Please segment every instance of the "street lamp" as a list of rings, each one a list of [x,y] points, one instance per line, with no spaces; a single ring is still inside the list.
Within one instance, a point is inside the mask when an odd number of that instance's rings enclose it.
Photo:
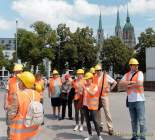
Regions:
[[[18,63],[18,60],[17,49],[18,42],[17,41],[18,37],[17,39],[18,26],[18,21],[16,19],[16,49],[15,47],[16,55],[16,63]]]

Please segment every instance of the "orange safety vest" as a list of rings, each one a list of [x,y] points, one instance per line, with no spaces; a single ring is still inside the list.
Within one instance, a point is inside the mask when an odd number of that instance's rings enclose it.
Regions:
[[[89,88],[89,90],[90,88],[92,92],[96,92],[95,93],[94,95],[90,95],[88,91],[87,93],[87,90],[84,90],[84,100],[82,101],[86,101],[86,106],[87,106],[89,110],[98,110],[99,100],[99,93],[98,88],[96,84],[91,84]]]
[[[79,100],[81,97],[82,93],[79,92],[84,92],[79,90],[83,90],[82,87],[83,89],[84,80],[83,79],[81,80],[75,80],[73,83],[73,85],[75,89],[75,93],[74,100]]]
[[[50,80],[49,89],[53,95],[55,92],[55,88],[54,84],[55,80],[58,80],[59,87],[63,86],[62,85],[62,81],[60,77],[55,78],[57,79],[51,78]]]
[[[135,85],[131,87],[128,87],[127,90],[127,94],[129,95],[133,92],[138,93],[136,94],[140,94],[144,93],[144,88],[143,84],[141,85]],[[137,72],[132,79],[132,81],[133,81],[137,82],[138,80],[139,72]],[[126,78],[124,78],[128,81],[130,81],[131,74],[129,71],[126,75]]]
[[[109,88],[109,83],[107,81],[107,76],[108,75],[104,74],[104,82],[103,80],[103,76],[100,78],[96,75],[94,79],[94,83],[98,85],[99,93],[100,94],[102,86],[103,83],[103,87],[101,96],[108,96],[109,90],[110,86]]]
[[[41,94],[41,99],[43,96],[44,84],[44,80],[42,79],[38,81],[35,81],[35,85],[36,87],[39,86],[41,88],[39,92],[37,89],[35,90]]]
[[[40,103],[40,94],[37,92],[31,89],[27,89],[23,91],[18,90],[17,94],[19,105],[19,110],[17,116],[13,119],[11,124],[10,127],[10,134],[11,140],[27,140],[36,135],[39,129],[39,126],[37,125],[29,127],[25,127],[24,122],[24,121],[26,117],[27,110],[30,103],[30,99],[29,98],[26,94],[27,92],[32,99],[33,93],[34,91],[35,93],[35,101],[39,101]]]
[[[8,96],[7,101],[8,99],[8,104],[11,105],[13,100],[13,94],[15,94],[17,90],[17,80],[16,76],[11,77],[8,81]]]

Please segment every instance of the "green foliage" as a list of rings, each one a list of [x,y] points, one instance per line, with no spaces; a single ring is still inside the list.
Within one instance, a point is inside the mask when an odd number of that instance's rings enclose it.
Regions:
[[[126,65],[131,57],[133,56],[133,49],[130,49],[122,43],[120,39],[116,37],[111,37],[107,39],[104,42],[101,55],[101,59],[102,61],[103,67],[105,70],[109,70],[110,66],[114,67],[113,68],[113,72],[116,74],[124,74],[126,70]]]
[[[140,64],[139,67],[139,69],[143,71],[144,73],[146,70],[146,60],[145,62],[146,58],[145,53],[145,48],[151,47],[155,47],[155,31],[151,28],[149,28],[145,30],[146,31],[141,33],[139,39],[138,37],[139,42],[136,46],[137,51],[136,56],[136,57],[138,60]]]
[[[80,68],[82,67],[89,68],[95,65],[96,64],[97,52],[96,46],[94,45],[96,40],[95,39],[93,36],[93,30],[88,27],[84,28],[77,28],[76,32],[73,35],[73,39],[75,47],[76,45],[77,50],[77,54],[78,60],[76,66],[76,68]]]

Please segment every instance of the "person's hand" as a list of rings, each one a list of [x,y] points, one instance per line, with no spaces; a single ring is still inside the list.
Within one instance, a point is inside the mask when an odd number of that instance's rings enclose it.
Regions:
[[[136,84],[136,81],[129,81],[129,85],[134,84]]]
[[[48,97],[51,98],[51,94],[49,93],[48,92]]]

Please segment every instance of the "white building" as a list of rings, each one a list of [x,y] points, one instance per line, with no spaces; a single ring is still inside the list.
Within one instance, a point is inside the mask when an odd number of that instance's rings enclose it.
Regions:
[[[9,59],[9,60],[13,58],[13,54],[15,51],[15,39],[13,38],[0,38],[0,45],[1,43],[4,47],[3,52],[5,58]]]
[[[146,81],[155,81],[155,61],[154,63],[155,57],[155,47],[151,47],[153,48],[146,48]]]

